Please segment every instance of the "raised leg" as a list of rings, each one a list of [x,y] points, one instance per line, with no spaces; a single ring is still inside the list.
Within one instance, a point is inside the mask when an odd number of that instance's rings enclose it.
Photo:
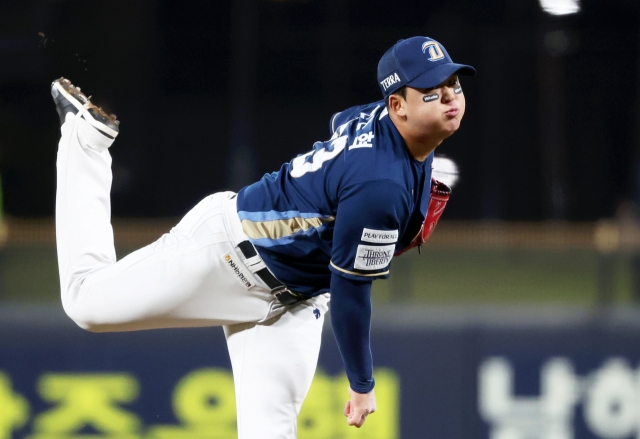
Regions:
[[[62,301],[65,311],[79,326],[92,331],[121,331],[170,327],[211,326],[261,320],[268,314],[273,297],[261,281],[254,279],[255,286],[247,288],[225,264],[224,257],[228,254],[239,261],[229,227],[230,220],[239,223],[235,209],[227,208],[232,193],[219,193],[206,198],[193,208],[174,229],[149,246],[143,248],[116,262],[110,214],[111,159],[108,148],[114,140],[104,131],[97,129],[100,122],[85,113],[85,104],[62,107],[63,122],[57,162],[56,230]],[[53,94],[57,104],[66,96]]]

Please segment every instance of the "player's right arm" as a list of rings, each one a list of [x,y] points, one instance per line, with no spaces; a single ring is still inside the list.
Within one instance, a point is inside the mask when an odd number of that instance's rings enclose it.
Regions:
[[[370,344],[371,299],[370,295],[371,287],[371,281],[358,281],[344,278],[334,273],[331,280],[331,319],[335,337],[341,353],[350,384],[349,393],[350,399],[346,404],[344,412],[349,425],[361,427],[369,414],[373,413],[376,409],[376,403],[374,390],[373,365]]]
[[[375,180],[354,185],[341,191],[334,230],[331,266],[331,318],[335,337],[344,362],[345,369],[350,385],[350,400],[344,410],[350,425],[361,426],[367,415],[375,411],[375,401],[372,356],[370,346],[371,301],[371,282],[375,279],[388,277],[390,263],[398,238],[405,230],[400,230],[401,218],[408,218],[410,202],[407,192],[397,182],[386,180]]]

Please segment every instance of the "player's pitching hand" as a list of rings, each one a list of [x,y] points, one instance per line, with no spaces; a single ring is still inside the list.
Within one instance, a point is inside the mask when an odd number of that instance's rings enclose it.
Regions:
[[[349,388],[348,390],[350,399],[346,404],[344,411],[344,414],[347,418],[348,425],[359,428],[363,425],[368,415],[376,411],[376,400],[374,391],[364,394],[358,393]]]

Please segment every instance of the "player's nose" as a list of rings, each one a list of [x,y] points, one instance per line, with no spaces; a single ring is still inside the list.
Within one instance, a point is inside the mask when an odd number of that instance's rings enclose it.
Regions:
[[[454,93],[452,88],[450,87],[443,87],[442,93],[442,97],[441,101],[444,103],[448,103],[454,100],[455,98],[455,93]]]

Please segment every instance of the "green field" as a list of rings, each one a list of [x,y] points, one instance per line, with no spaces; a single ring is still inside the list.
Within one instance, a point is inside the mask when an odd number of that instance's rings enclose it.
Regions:
[[[397,300],[436,304],[575,304],[584,305],[595,304],[598,300],[598,272],[599,256],[597,252],[592,250],[549,251],[537,250],[444,250],[441,249],[406,255],[393,260],[390,280],[374,283],[374,301],[381,303],[390,303]],[[616,255],[612,257],[613,303],[628,303],[632,300],[631,296],[629,258],[622,255]]]
[[[373,301],[380,304],[403,303],[415,303],[445,305],[468,304],[566,304],[589,305],[598,303],[598,272],[599,256],[595,250],[569,250],[565,251],[508,249],[500,250],[455,250],[433,249],[423,251],[421,256],[415,250],[396,259],[392,262],[391,277],[387,280],[374,282]],[[59,302],[59,289],[55,248],[51,246],[18,246],[0,249],[0,301],[51,303]],[[633,300],[631,292],[631,269],[628,255],[620,254],[611,257],[612,264],[613,302],[617,304],[630,304]]]

